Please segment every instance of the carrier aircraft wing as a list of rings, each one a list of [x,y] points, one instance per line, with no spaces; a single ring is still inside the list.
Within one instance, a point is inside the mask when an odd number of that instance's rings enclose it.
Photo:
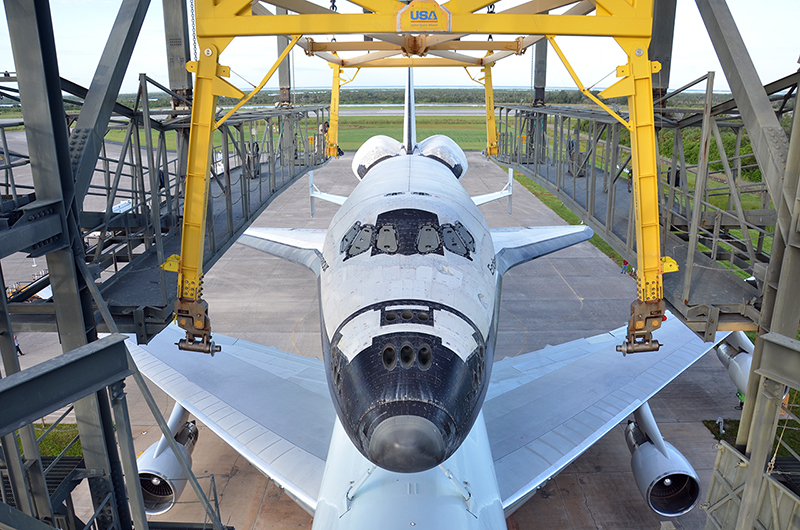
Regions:
[[[172,324],[145,346],[137,346],[132,339],[128,341],[128,348],[140,371],[263,473],[272,479],[309,513],[314,513],[336,416],[327,386],[322,362],[252,343],[216,334],[215,339],[224,349],[214,355],[187,355],[176,351],[174,343],[183,336],[183,330]]]
[[[503,507],[508,516],[548,481],[714,346],[703,342],[671,315],[657,335],[664,345],[659,352],[624,357],[614,349],[626,332],[624,328],[495,362],[483,411]],[[214,334],[223,351],[214,355],[175,355],[174,343],[183,336],[180,329],[172,325],[145,346],[127,343],[138,369],[263,473],[275,481],[308,512],[314,514],[336,416],[327,387],[322,362],[241,340]]]
[[[669,313],[668,318],[656,335],[663,344],[659,352],[624,356],[614,348],[626,335],[626,326],[594,337],[576,340],[494,363],[489,389],[483,409],[503,506],[508,516],[548,481],[712,348],[716,343],[705,343]],[[717,340],[722,341],[728,333],[718,333]]]

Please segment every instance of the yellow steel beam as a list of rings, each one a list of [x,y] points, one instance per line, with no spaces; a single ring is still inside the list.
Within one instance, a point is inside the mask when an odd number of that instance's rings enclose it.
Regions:
[[[585,87],[560,48],[552,35],[546,36],[578,88],[583,94],[592,100],[623,125],[630,130],[631,126],[629,122],[624,119],[588,90]],[[623,94],[620,92],[619,96],[627,95],[630,93],[627,92]]]
[[[385,51],[392,50],[401,51],[402,47],[398,45],[390,43],[378,41],[323,42],[312,41],[308,51],[313,52],[329,51],[334,52],[367,51]]]
[[[535,34],[576,35],[649,38],[652,22],[650,18],[634,17],[522,14],[497,13],[493,14],[452,14],[450,32],[467,34],[524,35]],[[398,33],[397,13],[373,13],[369,14],[325,14],[258,16],[238,16],[218,18],[198,16],[196,23],[198,37],[225,37],[291,34],[349,34]]]
[[[486,65],[481,70],[484,74],[484,86],[485,92],[486,114],[487,148],[486,153],[489,156],[496,155],[498,152],[497,130],[495,120],[495,110],[493,94],[493,87],[491,69],[493,65]]]
[[[431,45],[428,50],[461,50],[465,51],[469,50],[480,51],[499,51],[504,50],[517,52],[518,46],[518,40],[511,41],[461,41],[449,42]]]
[[[208,172],[217,96],[243,97],[243,93],[222,78],[229,76],[230,70],[218,64],[219,49],[204,38],[200,43],[201,53],[198,61],[187,63],[187,69],[195,73],[194,93],[189,140],[180,260],[178,275],[178,290],[175,308],[177,322],[187,333],[186,339],[180,341],[180,348],[212,353],[216,350],[210,333],[210,321],[207,314],[207,305],[202,298],[203,255],[206,225],[207,202],[209,183]]]
[[[470,13],[486,7],[494,2],[491,0],[450,0],[442,4],[446,9],[455,14]]]
[[[354,80],[360,70],[360,66],[356,70],[352,77],[348,80],[342,79],[343,67],[338,64],[332,63],[330,65],[333,70],[333,78],[331,95],[330,114],[329,126],[327,134],[327,143],[326,156],[338,158],[339,154],[338,135],[340,88]]]
[[[392,43],[376,41],[322,42],[313,41],[307,50],[312,53],[330,51],[341,52],[364,51],[403,51],[403,47]],[[461,41],[441,43],[427,47],[427,50],[470,51],[507,51],[518,52],[520,41]]]
[[[456,66],[460,67],[475,66],[474,63],[442,58],[426,58],[408,57],[410,58],[381,59],[357,65],[362,68],[383,67],[451,67]]]
[[[492,64],[487,64],[480,70],[484,77],[476,80],[465,66],[465,70],[468,76],[475,82],[484,86],[486,111],[486,125],[487,141],[486,156],[498,155],[497,138],[498,138],[496,125],[493,92],[492,74],[491,73]]]
[[[662,266],[660,253],[657,160],[657,153],[655,141],[655,125],[653,111],[652,82],[653,65],[647,57],[648,39],[616,39],[628,56],[627,78],[632,80],[632,93],[628,94],[629,114],[632,146],[633,188],[636,215],[638,274],[638,287],[640,299],[645,302],[661,299],[663,295],[661,278]]]
[[[348,0],[352,3],[364,9],[373,13],[384,12],[393,12],[398,10],[403,4],[395,0]]]
[[[327,134],[327,143],[326,156],[331,157],[338,157],[338,134],[339,108],[340,88],[342,84],[341,74],[342,70],[341,66],[337,64],[330,64],[333,71],[333,76],[331,96],[329,128]]]
[[[389,57],[400,54],[396,51],[379,51],[377,52],[373,52],[360,56],[348,59],[342,59],[341,65],[344,67],[361,67],[369,64],[373,64],[377,61],[384,60]]]
[[[632,303],[626,343],[617,348],[624,353],[657,350],[660,344],[652,339],[652,332],[660,327],[665,311],[665,303],[663,299],[663,273],[678,269],[673,259],[661,257],[658,196],[657,151],[655,140],[655,126],[653,114],[652,73],[660,70],[660,64],[652,62],[646,57],[650,38],[615,38],[628,57],[628,63],[617,68],[617,76],[623,78],[600,94],[604,98],[628,96],[629,120],[625,120],[583,86],[579,78],[552,35],[546,36],[582,93],[594,101],[630,130],[633,172],[634,221],[636,232],[638,273],[637,278],[638,299]]]
[[[626,343],[617,348],[624,352],[649,351],[657,350],[660,345],[652,339],[652,332],[659,328],[664,317],[665,305],[663,298],[663,270],[676,270],[676,263],[669,258],[662,260],[660,242],[657,158],[658,154],[655,139],[655,122],[653,112],[652,73],[661,67],[657,63],[653,63],[646,57],[650,39],[617,39],[617,41],[628,56],[628,63],[618,69],[618,74],[624,75],[622,80],[605,91],[605,95],[628,95],[633,177],[634,218],[636,233],[638,271],[637,275],[638,299],[632,303]]]

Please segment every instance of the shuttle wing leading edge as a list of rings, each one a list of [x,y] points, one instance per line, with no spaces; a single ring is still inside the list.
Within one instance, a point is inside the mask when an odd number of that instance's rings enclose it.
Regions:
[[[307,267],[319,277],[323,245],[327,231],[315,229],[275,228],[247,228],[237,242],[275,256],[280,257]]]
[[[555,226],[500,228],[491,230],[491,234],[497,259],[497,268],[501,275],[513,267],[589,239],[594,235],[592,229],[583,225],[577,226]]]
[[[588,226],[574,226],[518,227],[492,229],[491,234],[497,259],[498,269],[501,275],[513,267],[592,238],[593,232]],[[264,252],[305,266],[313,271],[319,276],[322,252],[326,231],[313,229],[261,228],[248,228],[237,242]]]

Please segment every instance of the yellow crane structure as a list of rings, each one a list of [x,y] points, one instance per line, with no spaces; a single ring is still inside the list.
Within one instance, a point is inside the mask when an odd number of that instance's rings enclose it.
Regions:
[[[333,0],[330,9],[306,0],[195,0],[195,13],[199,58],[186,66],[196,77],[191,118],[177,301],[175,307],[177,322],[187,333],[180,348],[214,353],[207,303],[202,298],[202,269],[209,181],[210,150],[213,131],[234,111],[217,121],[215,116],[217,96],[241,98],[237,109],[262,87],[294,45],[329,62],[333,69],[330,127],[327,134],[329,155],[335,155],[338,150],[339,89],[344,83],[342,70],[372,67],[473,67],[481,70],[486,97],[487,155],[497,154],[497,142],[491,71],[496,62],[512,55],[520,55],[543,37],[550,41],[582,91],[621,122],[631,133],[638,270],[638,299],[632,303],[627,341],[617,349],[624,352],[651,351],[659,347],[650,334],[661,325],[665,309],[662,291],[662,273],[678,269],[673,260],[662,261],[659,235],[657,162],[651,74],[661,67],[648,59],[647,52],[652,32],[653,0],[531,0],[502,11],[497,0],[413,0],[408,3],[396,0],[348,0],[340,11]],[[601,36],[614,38],[629,59],[616,69],[619,81],[601,93],[602,98],[628,96],[629,116],[625,121],[585,88],[554,39],[558,36]],[[226,80],[231,70],[219,62],[222,53],[235,37],[292,35],[292,41],[258,87],[247,96]],[[314,41],[315,36],[352,36],[354,40]],[[563,14],[542,14],[571,4]],[[270,5],[289,11],[286,15],[270,9]]]

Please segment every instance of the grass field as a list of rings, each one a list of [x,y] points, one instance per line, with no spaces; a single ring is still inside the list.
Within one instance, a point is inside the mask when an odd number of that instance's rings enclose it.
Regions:
[[[469,151],[482,150],[486,145],[486,119],[481,116],[417,116],[417,136],[419,141],[435,134],[443,134],[450,137],[460,145],[462,149]],[[346,151],[355,151],[365,141],[375,135],[386,135],[401,141],[403,126],[403,116],[366,117],[362,116],[346,116],[340,118],[339,129],[339,146]]]
[[[76,424],[69,424],[61,423],[54,428],[39,444],[39,451],[41,456],[55,457],[59,455],[64,448],[73,440],[78,433],[78,429]],[[83,456],[80,439],[66,452],[66,456]],[[33,425],[36,437],[39,437],[52,425],[48,423],[34,423]],[[21,442],[19,442],[20,446],[21,451]]]
[[[791,452],[781,445],[779,446],[781,440],[787,444],[794,452],[800,452],[800,424],[792,419],[781,419],[778,423],[777,433],[770,456],[774,456],[785,457],[792,456]],[[721,434],[719,426],[715,420],[707,420],[703,421],[704,425],[709,429],[717,440],[724,440],[734,446],[740,424],[740,420],[724,419],[724,426],[725,432]],[[792,389],[789,393],[789,409],[796,415],[800,407],[800,392]]]
[[[435,134],[443,134],[449,136],[465,150],[481,150],[485,148],[486,140],[485,118],[481,116],[418,116],[417,121],[417,135],[420,140]],[[346,151],[355,151],[368,139],[376,135],[386,135],[401,140],[403,125],[403,116],[384,116],[380,117],[358,116],[346,116],[340,118],[339,129],[339,146]],[[124,141],[126,133],[125,129],[112,129],[106,135],[105,139],[120,143]],[[168,150],[175,150],[176,146],[175,132],[166,132],[165,139]],[[221,143],[221,134],[215,131],[213,141],[216,146]],[[158,131],[152,131],[153,145],[157,147]],[[140,129],[140,143],[145,146],[145,133]],[[259,137],[264,132],[264,122],[259,125]],[[309,127],[309,134],[313,133],[312,127]]]

